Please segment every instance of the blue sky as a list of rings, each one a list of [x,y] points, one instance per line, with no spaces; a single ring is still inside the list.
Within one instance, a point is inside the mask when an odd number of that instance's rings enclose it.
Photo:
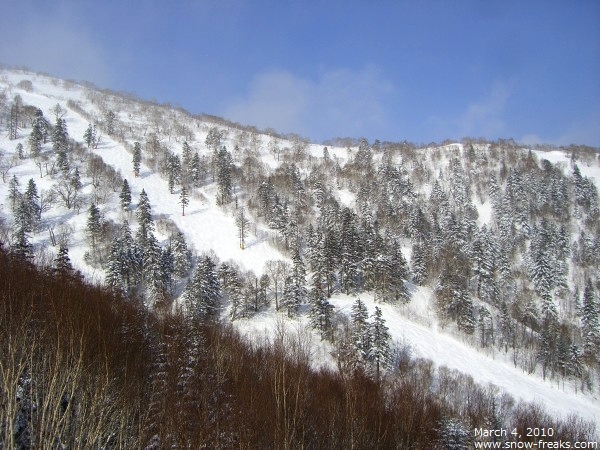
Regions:
[[[99,86],[129,92],[141,97],[184,107],[191,112],[213,114],[261,128],[271,127],[283,133],[294,132],[318,141],[339,136],[424,143],[465,137],[513,138],[520,142],[600,145],[600,0],[558,1],[464,1],[332,1],[246,1],[242,0],[170,1],[2,0],[3,23],[0,29],[0,63],[21,65],[70,79],[91,81]]]

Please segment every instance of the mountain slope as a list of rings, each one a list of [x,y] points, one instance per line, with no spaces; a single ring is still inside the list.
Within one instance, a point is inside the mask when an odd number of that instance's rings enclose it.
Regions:
[[[48,229],[65,236],[73,264],[91,280],[102,283],[106,275],[106,259],[90,263],[89,240],[86,233],[89,205],[97,199],[105,220],[117,226],[127,219],[136,230],[135,211],[123,212],[118,200],[122,177],[128,179],[135,205],[143,189],[149,197],[161,247],[167,247],[174,227],[182,231],[189,245],[198,255],[211,254],[220,262],[232,261],[242,274],[250,270],[258,276],[266,272],[265,264],[272,259],[293,263],[294,255],[288,240],[298,239],[303,259],[309,261],[309,226],[325,228],[325,211],[334,209],[331,218],[341,214],[346,206],[366,223],[375,216],[373,228],[385,240],[400,242],[404,256],[411,260],[419,229],[411,235],[408,216],[428,207],[438,180],[444,202],[465,202],[455,210],[473,221],[470,230],[500,227],[501,221],[486,188],[478,185],[491,174],[516,167],[527,167],[530,157],[537,168],[543,158],[550,162],[568,179],[573,159],[562,150],[530,152],[526,149],[487,144],[455,144],[419,149],[388,145],[373,149],[326,147],[306,142],[296,136],[274,136],[216,119],[211,121],[174,109],[27,72],[3,71],[0,76],[0,91],[5,91],[7,117],[15,95],[20,95],[23,104],[39,108],[47,118],[53,117],[55,106],[59,103],[70,137],[81,144],[89,124],[97,123],[101,136],[97,147],[73,153],[71,167],[80,166],[82,175],[81,202],[77,208],[68,208],[58,200],[43,214],[41,222],[31,237],[40,264],[49,263],[56,253]],[[576,376],[543,380],[542,370],[536,362],[530,371],[512,366],[513,354],[496,349],[476,350],[477,335],[462,334],[453,321],[437,319],[438,277],[433,275],[423,287],[408,283],[411,293],[409,305],[379,303],[394,341],[406,344],[417,355],[473,376],[476,381],[494,384],[521,399],[538,401],[557,415],[576,413],[600,423],[600,402],[592,368],[584,395],[580,392],[584,379]],[[153,163],[149,148],[154,138],[164,155],[181,155],[184,139],[205,161],[204,181],[193,192],[184,217],[179,204],[179,185],[171,194],[161,161]],[[28,179],[34,179],[40,193],[49,193],[60,182],[60,171],[48,169],[55,161],[50,141],[42,147],[49,158],[38,166],[33,158],[14,159],[0,188],[7,241],[11,239],[12,214],[9,198],[9,181],[14,175],[20,180],[22,192]],[[579,319],[571,300],[577,287],[583,294],[583,278],[599,276],[594,261],[586,266],[569,261],[565,291],[555,294],[561,320],[573,325],[573,344],[581,346],[576,332]],[[222,133],[220,144],[230,149],[235,170],[231,202],[218,206],[219,187],[210,168],[213,152],[206,140],[215,128]],[[306,313],[292,319],[274,309],[272,297],[270,306],[261,307],[259,313],[234,321],[257,340],[266,328],[271,334],[280,321],[308,326],[308,299],[300,309]],[[282,205],[289,209],[286,225],[293,223],[297,230],[274,229],[261,214],[258,188],[265,179],[273,179]],[[533,246],[530,231],[519,236],[521,248],[514,249],[511,276],[524,286],[518,294],[531,296],[537,308],[544,307],[527,275],[525,256]],[[361,288],[347,296],[338,277],[330,302],[341,316],[350,316],[355,297],[363,298],[371,315],[374,311],[374,289]],[[32,119],[22,119],[15,140],[2,133],[0,144],[5,163],[13,157],[20,142],[27,151]],[[571,204],[568,242],[580,242],[580,229],[594,240],[594,222]],[[89,164],[91,153],[98,156],[121,177],[105,178],[95,187]],[[333,345],[309,330],[320,364],[334,365]],[[600,173],[593,155],[582,151],[579,164],[582,177],[589,177],[597,187]],[[243,250],[239,244],[239,233],[235,217],[242,207],[247,208],[252,223]],[[180,295],[192,274],[172,279],[173,309],[187,306]],[[132,151],[135,142],[144,142],[144,158],[139,176],[133,176]],[[484,305],[495,319],[501,312],[500,302],[494,304],[472,294],[473,309]],[[228,292],[221,304],[223,317],[232,315],[234,297]],[[541,324],[522,329],[525,336],[539,336]],[[115,113],[116,126],[108,133],[107,112]],[[386,166],[399,168],[383,188],[387,176]],[[455,179],[465,174],[470,184],[461,188]],[[530,223],[535,227],[544,215],[555,217],[543,211]],[[430,269],[441,276],[448,267],[436,268],[432,261]],[[463,236],[465,246],[472,246],[473,236]],[[386,192],[376,204],[374,192]],[[502,162],[501,152],[515,160]],[[478,291],[469,279],[468,292]],[[316,272],[310,263],[308,272],[309,278]],[[512,227],[526,229],[522,222]],[[107,231],[110,239],[117,231]],[[367,171],[371,164],[377,171]]]

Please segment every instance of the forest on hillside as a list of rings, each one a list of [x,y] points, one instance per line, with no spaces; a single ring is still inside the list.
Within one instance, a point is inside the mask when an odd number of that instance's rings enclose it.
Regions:
[[[87,90],[87,103],[69,100],[66,105],[90,122],[82,136],[70,136],[64,117],[67,111],[57,104],[52,121],[38,108],[24,104],[18,95],[3,102],[9,137],[26,136],[26,145],[3,157],[3,179],[9,186],[8,200],[15,219],[4,223],[3,239],[18,252],[31,251],[28,235],[40,230],[41,215],[57,203],[68,210],[87,211],[85,263],[106,273],[106,282],[114,291],[144,297],[148,307],[170,309],[177,296],[195,315],[219,314],[226,304],[231,320],[251,316],[270,305],[293,316],[307,304],[316,329],[331,340],[339,330],[328,297],[337,292],[373,295],[378,302],[409,303],[411,285],[432,287],[439,319],[483,350],[492,348],[510,354],[516,367],[551,378],[577,380],[582,391],[598,389],[600,336],[598,291],[600,242],[598,190],[594,180],[581,174],[580,165],[598,165],[598,152],[589,148],[569,148],[570,167],[544,159],[544,152],[528,150],[509,140],[490,142],[478,140],[421,148],[413,144],[358,140],[356,148],[347,147],[344,159],[331,155],[327,146],[316,157],[308,142],[297,136],[264,135],[254,129],[212,118],[201,141],[198,135],[199,119],[176,110],[97,90]],[[165,178],[172,201],[180,205],[183,216],[190,199],[202,199],[210,189],[218,206],[235,218],[240,249],[251,232],[262,236],[289,258],[266,263],[261,275],[241,270],[235,261],[220,261],[215,254],[192,255],[190,244],[172,219],[152,217],[152,200],[143,189],[136,200],[120,171],[131,170],[137,178],[142,163]],[[116,169],[90,150],[98,146],[104,134],[121,143],[131,154],[131,166]],[[6,173],[23,160],[34,160],[40,174],[54,179],[53,188],[40,195],[32,178],[22,194],[21,180]],[[117,196],[122,213],[118,219],[104,217],[101,209]],[[69,230],[62,229],[58,244],[68,247]],[[159,242],[157,232],[169,237]],[[343,191],[351,200],[341,201]]]
[[[467,446],[473,439],[473,427],[524,429],[542,424],[554,431],[553,439],[567,441],[588,440],[594,433],[594,425],[572,417],[561,422],[549,416],[539,406],[520,403],[490,387],[478,386],[471,378],[446,369],[435,369],[431,362],[413,358],[408,354],[396,354],[390,375],[375,380],[359,369],[350,372],[313,369],[304,337],[283,329],[263,343],[252,343],[240,337],[230,324],[216,321],[199,322],[182,315],[159,315],[144,308],[142,304],[90,285],[68,269],[56,267],[42,270],[1,250],[0,257],[0,447],[10,449],[41,448],[142,448],[146,449],[189,448],[448,448],[449,444]],[[537,441],[538,436],[523,439]],[[489,437],[497,441],[507,438]]]
[[[554,423],[569,436],[590,431],[578,421],[548,421],[537,406],[517,404],[490,388],[478,387],[470,378],[414,357],[409,348],[391,340],[382,307],[389,305],[402,309],[413,302],[416,294],[430,293],[436,326],[486,355],[500,355],[516,368],[584,396],[597,396],[600,384],[600,231],[597,169],[600,162],[598,150],[587,147],[524,147],[510,140],[471,139],[427,145],[347,139],[333,139],[326,145],[312,144],[299,136],[259,130],[211,116],[195,116],[179,109],[71,82],[31,77],[14,84],[2,78],[7,88],[0,92],[0,172],[5,199],[0,214],[0,244],[23,268],[33,262],[43,273],[68,274],[69,286],[85,289],[77,272],[100,274],[102,301],[135,322],[106,331],[136,330],[140,354],[149,357],[140,373],[162,372],[158,379],[141,380],[138,400],[151,397],[152,385],[177,391],[187,360],[197,364],[215,345],[243,349],[248,360],[272,357],[284,364],[267,375],[248,362],[263,385],[238,414],[250,414],[256,398],[294,370],[303,372],[294,383],[329,383],[347,402],[330,408],[337,425],[344,416],[344,435],[322,439],[328,444],[357,447],[373,438],[371,425],[382,431],[378,448],[405,430],[410,441],[429,449],[447,426],[457,432],[496,421],[512,424],[539,414],[538,423]],[[305,341],[282,325],[270,342],[255,342],[238,337],[228,323],[247,323],[267,312],[289,321],[305,319],[327,347],[336,370],[316,372]],[[317,413],[300,418],[310,401],[301,396],[307,384],[296,384],[295,410],[277,394],[267,409],[282,414],[265,422],[268,447],[280,448],[297,441],[315,447],[310,438]],[[213,392],[215,406],[197,429],[226,417],[223,435],[203,431],[192,439],[230,446],[253,439],[248,423],[235,422],[236,407]],[[190,230],[178,217],[191,219],[194,204],[229,226],[218,240],[234,240],[240,258],[225,258],[206,246],[202,234],[215,230]],[[118,422],[116,435],[136,436],[131,426],[159,430],[143,438],[146,446],[157,435],[161,446],[171,438],[163,405],[143,413],[139,403],[137,423]],[[427,409],[403,426],[390,403],[406,380],[424,385],[411,387]],[[354,388],[381,408],[379,423],[353,422],[358,397],[347,397]],[[273,258],[250,270],[242,258],[262,244]],[[211,355],[225,365],[226,383],[246,382],[228,357]],[[61,101],[41,104],[34,94],[39,87],[60,89]],[[28,375],[26,361],[19,370],[7,369],[15,394]],[[349,315],[338,312],[332,302],[340,294],[353,299]],[[11,420],[18,408],[14,404],[1,422],[6,436],[16,436]],[[134,188],[137,182],[153,175],[153,194]],[[478,397],[483,403],[478,413],[460,399]],[[131,376],[120,372],[105,381],[118,384]],[[170,214],[154,212],[166,202],[176,206]],[[370,316],[365,304],[366,297],[378,304]],[[449,385],[460,385],[452,405]],[[53,412],[53,419],[65,424],[64,415]],[[193,373],[204,373],[214,360]],[[69,320],[59,317],[56,328]],[[5,323],[13,321],[10,308]]]

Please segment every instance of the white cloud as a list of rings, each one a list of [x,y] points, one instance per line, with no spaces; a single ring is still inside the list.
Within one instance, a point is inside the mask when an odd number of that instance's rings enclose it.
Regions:
[[[370,65],[358,71],[343,69],[324,71],[315,81],[299,77],[288,71],[282,70],[266,70],[256,75],[250,83],[244,96],[229,100],[222,109],[222,115],[230,119],[262,128],[271,127],[282,132],[294,132],[318,139],[337,136],[358,136],[365,135],[376,136],[385,127],[386,119],[385,96],[394,90],[392,84],[384,79],[381,73],[375,66]]]

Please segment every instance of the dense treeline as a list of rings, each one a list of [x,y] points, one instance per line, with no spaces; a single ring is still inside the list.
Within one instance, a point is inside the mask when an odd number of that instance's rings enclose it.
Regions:
[[[533,405],[515,405],[511,398],[491,388],[481,388],[472,379],[444,369],[435,370],[430,362],[412,359],[406,351],[396,354],[393,370],[378,382],[358,371],[352,373],[311,369],[310,348],[302,333],[292,333],[281,327],[265,345],[254,345],[240,338],[232,327],[215,322],[193,322],[180,316],[152,314],[133,300],[125,300],[103,289],[86,285],[68,269],[38,269],[1,251],[0,262],[0,448],[359,448],[443,448],[448,439],[469,442],[472,427],[526,426],[541,423],[555,428],[557,437],[567,441],[591,437],[593,426],[573,419],[558,423]]]

